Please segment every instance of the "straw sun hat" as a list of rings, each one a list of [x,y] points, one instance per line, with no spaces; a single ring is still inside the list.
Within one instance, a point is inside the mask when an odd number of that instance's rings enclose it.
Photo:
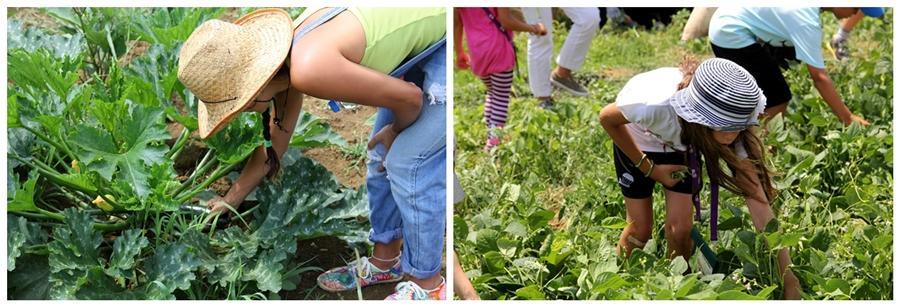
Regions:
[[[205,22],[196,29],[184,43],[179,54],[178,79],[199,98],[198,119],[200,137],[206,139],[221,129],[231,120],[250,105],[262,89],[274,76],[284,62],[291,47],[292,31],[292,19],[283,9],[260,9],[240,18],[233,23],[214,19]]]

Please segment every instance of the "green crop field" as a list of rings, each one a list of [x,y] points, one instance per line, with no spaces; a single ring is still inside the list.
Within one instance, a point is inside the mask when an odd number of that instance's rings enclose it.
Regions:
[[[483,84],[468,71],[455,71],[455,167],[467,197],[454,207],[454,246],[471,281],[483,299],[779,299],[782,291],[772,251],[788,246],[806,299],[893,299],[893,288],[892,67],[892,11],[883,20],[865,19],[858,25],[851,40],[852,57],[844,63],[827,56],[828,72],[849,108],[873,123],[868,127],[843,127],[815,90],[805,68],[795,64],[786,74],[794,95],[786,116],[771,119],[765,141],[771,152],[770,161],[778,194],[772,204],[778,220],[761,233],[754,231],[744,201],[722,189],[719,220],[720,240],[712,246],[721,260],[730,263],[713,275],[684,271],[697,267],[697,254],[690,259],[666,259],[662,225],[663,206],[654,206],[656,220],[652,242],[626,259],[614,252],[619,234],[626,224],[623,197],[616,183],[611,141],[596,119],[602,107],[613,102],[618,91],[633,74],[665,66],[675,66],[686,53],[702,58],[712,57],[707,39],[680,44],[679,39],[687,14],[682,11],[668,27],[652,31],[606,27],[594,38],[585,66],[576,76],[591,91],[589,97],[577,98],[556,92],[557,109],[552,113],[539,108],[524,79],[515,80],[508,124],[502,133],[503,143],[491,153],[483,151],[486,130],[483,120]],[[703,221],[694,224],[708,240],[709,233],[708,187],[703,194]],[[526,73],[525,34],[518,34],[519,68]],[[833,34],[838,22],[830,13],[821,14],[827,35]],[[568,26],[556,23],[554,37],[558,49]],[[655,193],[654,204],[662,204],[662,193]]]

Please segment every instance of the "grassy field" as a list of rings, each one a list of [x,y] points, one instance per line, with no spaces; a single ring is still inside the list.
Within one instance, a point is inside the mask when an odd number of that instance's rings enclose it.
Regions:
[[[469,71],[455,71],[455,167],[467,197],[454,208],[455,247],[465,270],[483,299],[776,299],[782,296],[772,250],[788,246],[806,299],[893,299],[892,210],[892,31],[892,11],[882,20],[867,19],[859,24],[851,39],[852,59],[839,63],[829,56],[826,64],[839,92],[852,110],[872,122],[871,127],[843,127],[814,89],[804,67],[795,64],[786,74],[794,95],[786,116],[772,120],[766,140],[772,154],[770,164],[778,172],[774,180],[779,191],[773,205],[778,222],[760,234],[753,229],[744,201],[722,190],[719,221],[720,239],[713,247],[720,259],[730,263],[711,276],[684,270],[696,267],[696,255],[687,261],[666,259],[661,221],[654,226],[654,237],[645,248],[625,260],[614,253],[620,230],[626,226],[622,195],[616,183],[611,141],[596,119],[602,107],[613,102],[618,91],[633,74],[664,66],[676,66],[685,54],[707,59],[712,54],[707,39],[684,43],[678,42],[687,14],[683,11],[669,27],[652,31],[605,26],[593,41],[585,65],[575,77],[591,91],[589,97],[577,98],[555,91],[556,111],[540,110],[524,79],[515,80],[508,124],[502,133],[503,144],[490,153],[482,151],[487,131],[482,118],[484,87]],[[520,69],[527,74],[525,34],[517,35]],[[708,193],[704,193],[703,221],[694,225],[709,238]],[[554,35],[557,50],[561,46],[568,26],[556,23]],[[837,20],[828,12],[822,18],[827,36],[834,32]],[[653,207],[658,222],[664,215],[663,205]],[[662,204],[662,193],[656,192],[654,204]]]

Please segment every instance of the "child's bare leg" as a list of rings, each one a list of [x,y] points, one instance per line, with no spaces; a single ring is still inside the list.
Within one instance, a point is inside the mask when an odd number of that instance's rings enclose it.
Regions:
[[[651,237],[651,230],[653,225],[652,198],[636,199],[625,197],[626,217],[627,225],[623,230],[617,248],[620,255],[630,256],[631,250],[635,248],[642,248]]]

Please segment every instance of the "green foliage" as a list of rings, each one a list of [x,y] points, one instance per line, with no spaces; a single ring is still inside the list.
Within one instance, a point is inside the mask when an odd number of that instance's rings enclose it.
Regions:
[[[159,9],[149,10],[140,9],[133,11],[134,25],[133,29],[142,40],[156,44],[160,44],[170,51],[187,39],[194,29],[204,21],[215,17],[221,14],[223,10],[222,8],[197,8],[193,9],[177,8]]]
[[[51,34],[41,28],[25,26],[22,21],[11,19],[8,22],[8,28],[7,47],[9,50],[22,48],[30,53],[38,49],[44,49],[51,50],[53,55],[59,58],[66,57],[75,58],[81,51],[81,46],[83,43],[83,37],[79,34],[72,35],[70,34]]]
[[[302,133],[295,133],[290,142],[291,146],[306,148],[325,147],[323,146],[334,145],[344,147],[348,146],[347,142],[341,136],[329,129],[329,127],[312,114],[303,111],[298,121],[295,131],[301,131]]]
[[[454,228],[455,248],[470,280],[482,299],[780,299],[783,291],[773,251],[790,246],[794,272],[800,279],[805,299],[892,299],[893,276],[892,127],[892,22],[891,11],[885,20],[863,20],[853,32],[851,60],[845,62],[827,61],[828,71],[837,89],[852,111],[873,123],[868,127],[843,127],[818,94],[802,64],[784,72],[794,94],[786,116],[772,119],[765,139],[778,193],[772,204],[778,223],[771,223],[764,232],[755,231],[744,200],[723,190],[720,194],[719,241],[712,246],[720,263],[714,275],[697,273],[699,252],[687,259],[667,259],[662,219],[666,211],[660,186],[655,190],[653,239],[629,257],[619,256],[616,248],[625,220],[625,211],[612,160],[612,142],[596,119],[602,107],[615,101],[616,94],[633,74],[664,66],[677,66],[683,55],[689,54],[703,59],[712,56],[707,39],[683,43],[677,42],[687,14],[681,13],[670,26],[657,30],[605,28],[593,41],[583,68],[574,76],[591,91],[587,98],[575,98],[559,92],[555,97],[558,106],[552,113],[538,108],[524,79],[514,82],[508,125],[501,131],[503,143],[491,152],[482,151],[487,133],[483,120],[484,85],[468,71],[455,70],[456,169],[466,194],[464,202],[455,205]],[[708,193],[702,193],[702,222],[695,224],[705,234],[709,224]],[[830,14],[823,14],[824,33],[833,33],[837,23]],[[554,38],[558,46],[565,39],[566,27],[556,23]],[[524,34],[515,38],[520,50],[526,50]],[[524,54],[519,53],[520,68],[526,64]]]
[[[77,126],[72,140],[84,150],[76,153],[80,159],[91,171],[95,171],[106,180],[114,180],[127,183],[139,198],[145,198],[149,193],[148,179],[149,175],[149,167],[161,163],[168,149],[160,143],[170,137],[163,122],[162,110],[148,108],[138,105],[133,106],[129,112],[126,108],[116,108],[115,103],[96,102],[91,111],[100,123],[100,127],[89,125]]]

